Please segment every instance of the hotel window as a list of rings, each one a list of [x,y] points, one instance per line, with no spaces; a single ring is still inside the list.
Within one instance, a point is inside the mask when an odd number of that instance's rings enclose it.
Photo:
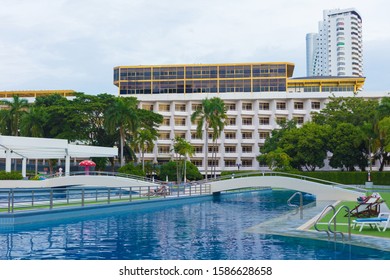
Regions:
[[[259,125],[269,125],[270,123],[269,117],[259,117]]]
[[[236,160],[234,159],[227,159],[223,162],[225,163],[225,167],[236,167]]]
[[[200,104],[192,104],[192,111],[194,112],[198,110],[199,108],[199,111],[202,107],[202,105]]]
[[[194,150],[194,153],[203,153],[203,146],[193,146]]]
[[[175,111],[180,112],[185,112],[186,110],[186,105],[184,104],[175,104]]]
[[[236,104],[234,103],[228,103],[224,105],[226,106],[225,107],[227,111],[236,111]]]
[[[252,145],[246,145],[244,146],[243,144],[242,148],[242,152],[245,153],[252,153],[253,149]]]
[[[236,124],[236,118],[228,118],[226,121],[226,125],[228,125],[235,126]]]
[[[252,139],[252,132],[242,132],[242,139]]]
[[[225,132],[225,139],[236,139],[236,133],[234,132]]]
[[[186,119],[184,118],[175,118],[175,126],[185,126],[186,124]]]
[[[269,132],[267,131],[260,131],[259,134],[259,138],[262,139],[267,139],[269,136]]]
[[[286,103],[284,102],[277,102],[276,105],[276,109],[279,110],[286,110]]]
[[[242,118],[242,125],[252,125],[252,118]]]
[[[211,167],[218,167],[219,163],[219,160],[208,160],[208,166]]]
[[[164,112],[169,112],[170,110],[170,104],[159,104],[159,111]]]
[[[304,117],[302,116],[297,116],[293,118],[298,125],[302,125],[304,122]]]
[[[170,118],[164,118],[161,125],[166,126],[170,126]]]
[[[236,146],[225,146],[225,153],[236,153]]]
[[[320,108],[320,102],[319,102],[313,101],[315,102],[311,102],[311,108],[314,109],[319,110]]]
[[[203,161],[201,160],[193,160],[192,158],[191,163],[193,163],[195,166],[200,167],[203,165]]]
[[[184,132],[175,132],[174,134],[176,139],[178,137],[179,138],[186,139],[186,133]]]
[[[304,108],[304,103],[302,102],[294,102],[294,109],[297,110],[303,110]]]
[[[218,153],[219,151],[219,146],[217,146],[211,145],[213,146],[208,146],[208,152],[211,153]]]
[[[253,110],[252,109],[252,103],[243,103],[242,106],[242,110],[249,111]]]
[[[150,111],[153,111],[154,106],[152,105],[154,104],[142,104],[142,109]]]
[[[191,139],[202,139],[202,136],[200,136],[196,133],[198,132],[191,132]]]
[[[164,133],[160,133],[158,138],[160,139],[158,140],[170,140],[170,133],[168,132]]]
[[[276,118],[276,123],[279,125],[286,122],[287,118],[283,116],[279,116],[277,117]]]
[[[166,154],[170,153],[170,146],[158,146],[158,153],[161,154]]]
[[[270,110],[270,104],[267,102],[260,102],[259,105],[259,110]]]
[[[241,160],[242,164],[242,167],[252,167],[253,162],[252,159],[243,159]]]

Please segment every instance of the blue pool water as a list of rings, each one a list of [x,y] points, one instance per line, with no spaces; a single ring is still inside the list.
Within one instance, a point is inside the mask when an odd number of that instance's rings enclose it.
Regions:
[[[290,210],[285,203],[293,192],[287,191],[268,191],[266,192],[252,192],[223,195],[219,198],[211,198],[178,204],[174,206],[160,207],[147,210],[130,210],[125,213],[114,213],[86,218],[78,218],[41,224],[18,226],[14,230],[0,232],[0,259],[115,259],[169,259],[196,260],[213,259],[219,260],[230,259],[267,259],[276,260],[295,259],[390,259],[390,253],[371,249],[329,242],[254,233],[247,233],[247,229]]]

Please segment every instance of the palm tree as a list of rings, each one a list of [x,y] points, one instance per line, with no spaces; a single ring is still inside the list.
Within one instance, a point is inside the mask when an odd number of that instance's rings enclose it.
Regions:
[[[0,101],[0,104],[4,105],[8,108],[6,110],[9,112],[5,112],[1,113],[2,121],[4,121],[9,125],[8,129],[9,133],[13,136],[18,136],[19,134],[19,130],[20,122],[22,115],[26,113],[27,108],[29,107],[28,102],[26,99],[21,99],[18,95],[14,95],[12,100],[11,101],[5,100]]]
[[[223,100],[215,96],[214,98],[202,100],[202,106],[198,108],[191,116],[192,123],[197,122],[197,132],[198,136],[202,137],[202,131],[203,127],[206,134],[205,141],[205,176],[207,181],[208,175],[208,137],[209,131],[211,128],[213,135],[213,140],[214,142],[218,139],[224,128],[225,123],[225,119],[227,118],[225,106]]]
[[[20,129],[21,135],[25,136],[34,137],[44,137],[44,127],[48,118],[47,114],[45,111],[37,109],[36,107],[31,107],[27,114],[24,114],[21,119],[20,124]]]
[[[141,153],[142,163],[142,168],[143,172],[145,170],[144,153],[148,151],[152,151],[154,147],[154,141],[156,141],[158,137],[156,131],[154,130],[147,129],[142,127],[137,130],[135,135],[134,138],[133,144],[137,150]]]
[[[176,137],[174,140],[174,144],[173,148],[175,153],[179,154],[179,157],[183,156],[184,166],[184,182],[186,182],[186,167],[187,157],[189,156],[193,156],[194,154],[194,149],[192,145],[187,141],[184,139],[180,137]],[[180,181],[179,178],[180,177],[181,180],[181,173],[180,176],[178,176],[177,175],[178,181]]]
[[[135,132],[138,126],[138,121],[137,110],[138,100],[134,97],[127,97],[123,98],[121,97],[117,97],[114,102],[112,106],[107,109],[105,113],[105,125],[110,133],[114,133],[115,131],[119,131],[120,141],[120,165],[123,166],[124,164],[124,147],[126,136]]]

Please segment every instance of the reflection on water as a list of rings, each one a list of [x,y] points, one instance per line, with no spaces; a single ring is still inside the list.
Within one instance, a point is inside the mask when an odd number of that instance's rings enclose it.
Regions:
[[[227,195],[205,201],[201,201],[150,210],[133,210],[126,213],[108,214],[104,216],[61,221],[40,225],[19,227],[11,232],[0,233],[0,259],[278,259],[369,259],[374,258],[390,259],[389,253],[329,242],[249,233],[244,231],[255,225],[282,214],[289,209],[285,203],[293,192],[287,191],[268,191]]]

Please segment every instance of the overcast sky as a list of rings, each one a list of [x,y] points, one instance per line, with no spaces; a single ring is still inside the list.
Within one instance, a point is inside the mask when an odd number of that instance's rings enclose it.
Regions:
[[[294,77],[305,76],[306,71],[305,50],[305,33],[318,32],[318,21],[322,20],[323,9],[346,8],[357,8],[363,19],[364,74],[366,79],[365,91],[390,91],[390,15],[390,0],[329,0],[325,1],[305,0],[121,0],[0,0],[0,90],[57,89],[71,89],[89,94],[107,93],[118,94],[112,80],[114,66],[125,65],[255,62],[279,61],[295,63]]]

